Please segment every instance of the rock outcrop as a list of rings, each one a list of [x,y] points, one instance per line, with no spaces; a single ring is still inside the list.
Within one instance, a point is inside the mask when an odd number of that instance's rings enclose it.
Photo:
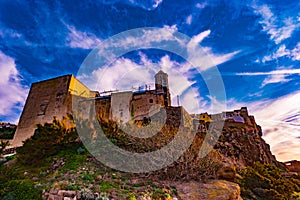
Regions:
[[[252,166],[256,162],[260,162],[264,164],[273,164],[279,167],[286,168],[284,164],[276,160],[275,156],[271,153],[269,144],[266,143],[259,133],[255,132],[246,132],[245,130],[237,128],[230,129],[224,129],[217,143],[214,148],[222,154],[224,162],[237,167],[238,168],[242,168],[248,166]]]
[[[207,183],[192,182],[176,183],[176,186],[179,197],[184,200],[199,199],[221,200],[242,200],[241,196],[240,195],[240,188],[238,184],[230,182],[223,180],[214,180]]]
[[[290,172],[293,172],[300,173],[300,161],[294,160],[286,162],[285,163],[285,164]]]

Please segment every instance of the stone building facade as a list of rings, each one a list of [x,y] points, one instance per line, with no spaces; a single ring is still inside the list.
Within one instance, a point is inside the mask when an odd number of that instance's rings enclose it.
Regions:
[[[162,71],[159,71],[155,76],[155,89],[151,90],[150,89],[140,90],[135,92],[131,91],[128,91],[112,93],[109,95],[103,96],[99,96],[95,98],[95,105],[98,118],[104,120],[111,119],[120,123],[125,123],[131,120],[142,120],[149,117],[159,111],[159,107],[167,107],[171,106],[171,100],[169,91],[168,80],[168,75]]]
[[[262,133],[261,126],[257,125],[255,119],[253,115],[249,115],[247,107],[241,107],[241,109],[234,110],[232,111],[228,111],[217,114],[211,115],[206,112],[207,113],[195,114],[192,115],[197,127],[200,123],[199,128],[200,130],[205,132],[208,128],[209,124],[214,121],[224,121],[224,127],[225,129],[233,127],[245,130],[245,132],[249,132],[250,133],[252,132],[257,133],[261,135]]]
[[[63,76],[47,80],[35,83],[32,84],[29,93],[23,110],[19,121],[13,141],[11,142],[11,146],[14,147],[22,146],[23,142],[24,141],[32,136],[36,127],[36,124],[42,124],[48,122],[52,122],[54,117],[61,119],[71,113],[72,109],[72,95],[76,95],[88,98],[94,97],[95,92],[90,91],[86,86],[79,81],[72,75]]]
[[[69,114],[72,114],[72,100],[74,104],[74,95],[81,101],[93,101],[98,118],[102,120],[113,120],[121,123],[125,123],[131,120],[142,120],[146,117],[147,118],[159,111],[161,107],[166,107],[171,106],[171,102],[168,84],[168,75],[162,71],[159,71],[155,76],[155,89],[151,90],[142,90],[135,92],[130,91],[118,92],[114,92],[109,95],[101,96],[99,92],[91,90],[79,81],[72,75],[67,75],[39,82],[33,83],[29,93],[22,113],[19,122],[14,138],[11,144],[12,147],[17,147],[22,145],[25,140],[33,135],[37,124],[43,124],[47,122],[52,122],[54,117],[61,119]]]
[[[168,74],[160,70],[155,76],[155,88],[151,90],[150,87],[137,91],[112,92],[108,95],[103,95],[96,91],[92,91],[78,80],[72,75],[67,75],[35,83],[33,83],[30,90],[13,139],[11,143],[11,147],[17,147],[22,145],[25,140],[33,135],[37,124],[43,124],[47,122],[52,122],[54,117],[61,119],[69,114],[73,114],[72,103],[78,105],[82,104],[82,109],[86,115],[102,120],[113,120],[121,124],[125,124],[130,121],[141,121],[145,119],[149,119],[164,108],[172,109],[168,81]],[[225,121],[224,127],[239,127],[244,129],[248,132],[257,132],[261,134],[261,128],[257,125],[253,116],[249,116],[246,106],[240,109],[229,112],[224,112],[218,115],[224,118],[219,120]],[[218,118],[214,117],[212,121],[212,115],[206,113],[190,115],[185,119],[193,119],[193,128],[196,130],[203,125],[203,130],[206,130],[209,123]],[[93,106],[95,111],[95,116],[90,116],[94,114],[89,113],[89,107],[85,107],[85,105]]]

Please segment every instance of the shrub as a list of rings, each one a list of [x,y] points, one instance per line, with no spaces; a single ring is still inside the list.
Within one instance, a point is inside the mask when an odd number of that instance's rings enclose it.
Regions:
[[[1,199],[6,199],[21,200],[36,199],[34,200],[42,199],[42,192],[35,188],[33,183],[31,181],[27,180],[12,180],[0,186],[0,195]]]
[[[25,165],[38,165],[45,158],[49,156],[54,155],[70,143],[75,141],[78,136],[75,128],[66,128],[63,122],[56,119],[54,119],[52,123],[45,123],[44,125],[38,124],[33,136],[25,141],[23,146],[17,149],[17,157],[19,162]]]
[[[252,198],[254,193],[258,198],[269,199],[291,199],[295,192],[300,192],[300,181],[299,177],[295,177],[290,179],[285,178],[282,174],[283,170],[273,165],[266,165],[256,162],[253,167],[248,166],[248,167],[240,171],[240,173],[244,178],[238,182],[241,186],[242,196],[247,199]]]
[[[9,141],[1,141],[0,144],[0,158],[1,158],[3,154],[6,147],[10,145]]]
[[[13,139],[16,129],[16,126],[12,126],[14,127],[4,127],[0,129],[0,139]]]

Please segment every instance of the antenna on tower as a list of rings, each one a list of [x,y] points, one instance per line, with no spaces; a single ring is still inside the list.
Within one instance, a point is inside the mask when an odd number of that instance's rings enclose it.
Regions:
[[[179,97],[179,95],[177,95],[177,105],[180,106]]]

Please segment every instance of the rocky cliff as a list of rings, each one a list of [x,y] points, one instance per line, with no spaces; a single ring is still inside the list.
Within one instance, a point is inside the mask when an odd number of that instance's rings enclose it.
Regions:
[[[286,162],[285,163],[285,164],[290,172],[293,172],[300,173],[300,161],[294,160]]]
[[[242,168],[248,166],[252,166],[256,161],[260,162],[264,164],[273,164],[279,167],[285,167],[284,164],[277,161],[274,155],[271,153],[269,144],[266,143],[259,133],[249,132],[244,132],[237,128],[231,129],[224,129],[217,143],[213,148],[222,154],[223,161],[233,165],[239,168]]]

